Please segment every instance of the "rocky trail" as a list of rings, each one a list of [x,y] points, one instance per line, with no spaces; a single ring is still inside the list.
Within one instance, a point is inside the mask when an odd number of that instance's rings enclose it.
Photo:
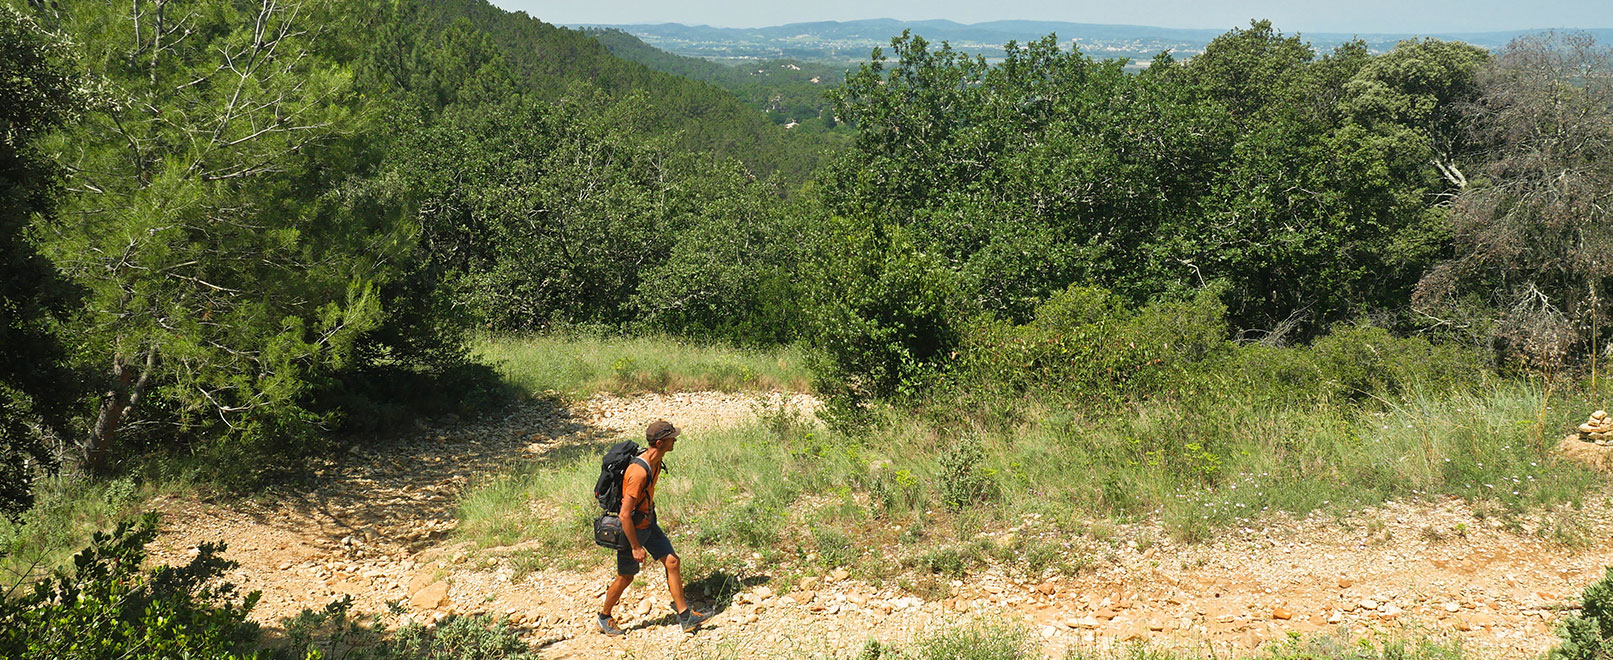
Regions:
[[[854,654],[869,637],[903,645],[949,626],[979,621],[1023,625],[1041,640],[1048,656],[1061,657],[1070,646],[1097,646],[1143,640],[1232,657],[1288,635],[1347,629],[1352,636],[1456,638],[1478,658],[1532,658],[1554,644],[1554,624],[1576,608],[1578,593],[1613,563],[1613,505],[1606,496],[1587,497],[1583,509],[1572,512],[1575,534],[1587,542],[1575,550],[1543,534],[1480,518],[1461,501],[1385,505],[1343,521],[1318,516],[1229,531],[1210,543],[1176,544],[1150,524],[1118,528],[1079,577],[1026,582],[996,568],[951,582],[946,597],[928,601],[894,587],[897,580],[862,581],[839,569],[785,575],[754,565],[743,590],[694,636],[676,630],[659,566],[648,566],[616,612],[626,638],[607,638],[593,630],[593,615],[614,569],[606,550],[582,571],[537,571],[517,578],[510,549],[473,550],[453,540],[455,498],[478,479],[524,463],[556,463],[599,451],[601,443],[631,436],[656,416],[671,419],[692,434],[753,420],[756,395],[688,393],[620,398],[603,395],[569,408],[535,401],[492,420],[424,425],[406,440],[381,449],[355,448],[321,472],[322,486],[311,492],[222,505],[193,499],[163,499],[164,533],[152,549],[156,562],[183,562],[199,543],[223,540],[240,566],[227,579],[264,595],[252,617],[273,628],[281,618],[350,594],[359,613],[386,613],[389,600],[405,602],[410,612],[383,618],[432,622],[450,614],[485,613],[510,618],[548,658],[801,657]],[[792,405],[809,409],[817,403],[805,395],[792,395]]]

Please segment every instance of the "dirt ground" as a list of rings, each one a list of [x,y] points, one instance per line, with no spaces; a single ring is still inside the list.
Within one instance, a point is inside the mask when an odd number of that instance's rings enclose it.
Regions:
[[[1291,634],[1343,630],[1356,637],[1457,639],[1478,658],[1530,658],[1553,646],[1555,623],[1575,610],[1579,593],[1613,563],[1613,505],[1605,494],[1586,498],[1584,509],[1572,512],[1575,546],[1565,546],[1558,535],[1478,517],[1461,501],[1390,503],[1340,521],[1330,517],[1270,521],[1262,528],[1231,530],[1212,542],[1186,545],[1171,542],[1156,526],[1144,524],[1119,529],[1112,548],[1081,577],[1026,583],[994,569],[951,582],[949,596],[929,602],[897,589],[853,580],[837,568],[791,580],[758,567],[744,590],[696,635],[683,635],[674,624],[661,571],[649,566],[616,612],[629,635],[610,639],[593,630],[593,615],[614,569],[607,552],[587,571],[537,571],[514,579],[516,547],[473,550],[452,540],[454,502],[466,485],[520,463],[559,461],[633,434],[656,416],[673,420],[692,434],[753,419],[756,395],[690,393],[622,398],[601,396],[568,408],[536,401],[495,419],[466,423],[442,419],[383,449],[354,448],[319,475],[325,484],[312,492],[226,506],[187,498],[160,501],[165,528],[153,551],[155,561],[181,562],[203,541],[227,541],[227,556],[242,564],[227,579],[264,595],[253,616],[273,629],[281,617],[351,594],[360,613],[385,613],[389,600],[405,603],[410,612],[383,618],[432,622],[450,614],[487,613],[510,618],[548,658],[793,657],[854,654],[869,639],[905,644],[948,626],[977,622],[1010,623],[1031,629],[1049,656],[1060,658],[1069,647],[1148,642],[1234,657]],[[817,402],[792,394],[791,405],[810,410]]]

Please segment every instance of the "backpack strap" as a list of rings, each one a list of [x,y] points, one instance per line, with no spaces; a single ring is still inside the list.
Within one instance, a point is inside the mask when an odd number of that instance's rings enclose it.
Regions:
[[[650,515],[654,516],[655,506],[653,496],[649,494],[650,487],[654,486],[659,476],[659,470],[652,470],[646,460],[638,456],[634,456],[631,460],[633,464],[638,464],[646,471],[646,478],[650,485],[645,489],[649,500]],[[625,479],[625,470],[624,472],[624,481]]]
[[[641,465],[646,472],[647,478],[651,485],[654,485],[659,475],[659,471],[652,471],[647,461],[638,456],[634,456],[631,462]]]

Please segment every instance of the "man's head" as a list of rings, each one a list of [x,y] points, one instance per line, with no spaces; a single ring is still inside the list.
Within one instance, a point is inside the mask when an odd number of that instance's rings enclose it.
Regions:
[[[646,431],[646,441],[650,447],[656,447],[669,452],[674,445],[677,438],[681,431],[671,423],[661,419],[657,419],[649,424]]]

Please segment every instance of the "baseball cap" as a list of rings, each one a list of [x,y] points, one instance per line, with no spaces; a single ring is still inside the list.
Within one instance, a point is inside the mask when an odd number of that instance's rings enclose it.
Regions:
[[[677,437],[681,432],[679,429],[669,422],[663,419],[657,419],[650,423],[646,431],[646,441],[652,444],[660,440],[673,437]]]

